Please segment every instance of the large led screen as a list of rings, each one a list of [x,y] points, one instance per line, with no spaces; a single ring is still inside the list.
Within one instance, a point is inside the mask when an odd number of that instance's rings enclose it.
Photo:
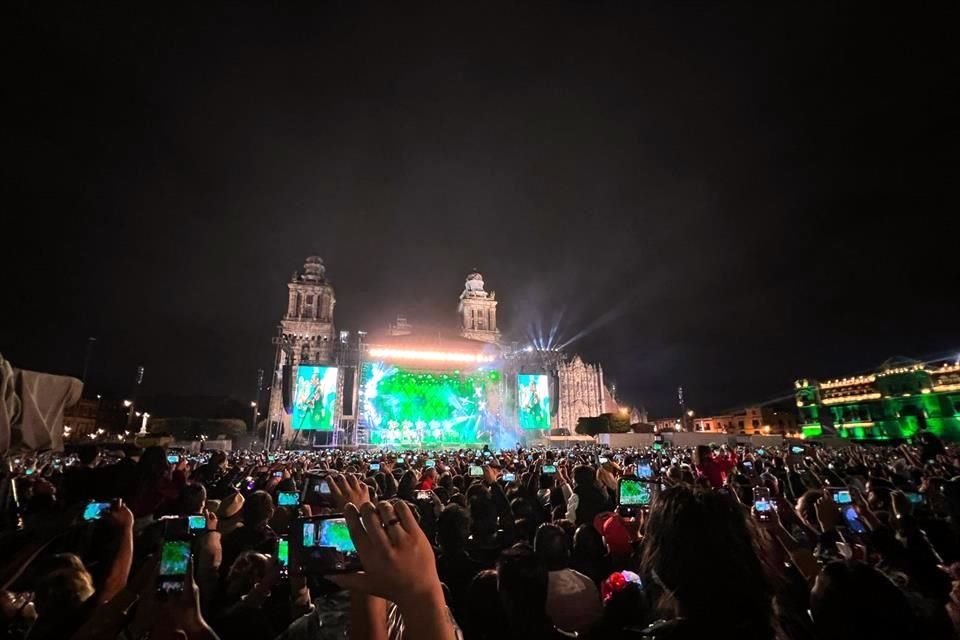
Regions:
[[[411,370],[380,362],[371,362],[363,364],[360,394],[361,419],[369,430],[371,444],[391,446],[417,446],[474,444],[494,441],[499,434],[501,421],[501,375],[499,371],[476,371],[468,373],[455,371],[435,372]]]
[[[337,400],[337,381],[338,371],[336,367],[301,365],[297,370],[294,404],[291,422],[293,430],[309,430],[332,431],[334,427],[335,412]]]
[[[549,380],[546,374],[517,374],[519,426],[523,429],[550,429],[550,411]]]

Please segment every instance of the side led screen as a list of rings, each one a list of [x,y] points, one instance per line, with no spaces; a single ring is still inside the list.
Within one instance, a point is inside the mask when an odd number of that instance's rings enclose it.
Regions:
[[[523,429],[550,429],[550,404],[548,375],[543,374],[517,374],[519,426]]]
[[[360,393],[361,419],[369,430],[371,445],[402,446],[472,444],[487,442],[500,430],[500,409],[501,375],[499,371],[476,371],[468,373],[455,371],[430,372],[408,369],[381,362],[370,362],[363,365]]]
[[[338,369],[334,367],[300,365],[297,371],[294,405],[291,422],[293,430],[314,430],[333,431],[337,396],[337,383]]]

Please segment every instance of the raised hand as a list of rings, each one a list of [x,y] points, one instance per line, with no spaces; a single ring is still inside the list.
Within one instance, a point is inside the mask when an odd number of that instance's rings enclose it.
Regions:
[[[204,509],[204,514],[206,518],[208,531],[217,531],[219,526],[218,517],[215,512],[208,509]]]
[[[913,505],[902,491],[897,490],[891,493],[892,504],[894,512],[897,517],[905,517],[913,515]]]
[[[107,515],[109,522],[120,529],[132,529],[134,522],[134,517],[131,511],[118,499],[112,506]]]
[[[360,573],[329,576],[330,581],[352,591],[384,598],[397,604],[413,637],[429,640],[452,640],[454,636],[453,624],[447,614],[432,548],[405,502],[398,501],[394,503],[380,502],[375,506],[368,501],[358,508],[350,503],[345,509],[345,518],[364,570]]]
[[[329,474],[326,479],[330,489],[331,500],[338,511],[344,511],[347,504],[352,504],[357,507],[365,503],[371,502],[370,497],[369,487],[355,476],[338,474]]]
[[[828,494],[824,494],[824,496],[818,499],[815,504],[815,509],[819,523],[823,532],[833,531],[840,524],[841,516],[839,509],[832,499]]]
[[[601,468],[597,472],[597,479],[602,485],[613,491],[617,491],[618,485],[617,480],[611,472],[605,469]]]

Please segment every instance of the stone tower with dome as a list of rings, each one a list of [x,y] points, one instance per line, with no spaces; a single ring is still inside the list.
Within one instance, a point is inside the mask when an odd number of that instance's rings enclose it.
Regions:
[[[296,365],[302,362],[321,364],[332,362],[333,355],[333,343],[335,335],[334,316],[335,297],[333,288],[326,278],[323,260],[316,256],[306,258],[302,273],[294,273],[288,285],[288,305],[286,313],[280,323],[283,341],[288,348],[288,361],[283,363]]]
[[[301,364],[333,364],[336,359],[334,314],[335,298],[334,289],[326,277],[324,261],[318,256],[306,257],[302,272],[294,272],[288,284],[288,301],[287,308],[280,322],[279,333],[273,340],[277,348],[274,374],[268,409],[268,420],[271,425],[285,424],[285,438],[289,439],[294,434],[287,428],[289,419],[283,408],[282,382],[284,366],[296,367]]]
[[[500,336],[500,332],[497,327],[496,309],[497,305],[495,292],[485,292],[483,276],[475,270],[467,276],[464,290],[459,297],[460,335],[466,338],[489,343],[498,343]]]

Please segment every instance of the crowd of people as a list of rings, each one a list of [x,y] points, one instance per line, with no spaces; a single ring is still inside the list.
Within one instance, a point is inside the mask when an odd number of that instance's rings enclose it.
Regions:
[[[680,448],[661,441],[637,450],[602,448],[422,451],[181,452],[155,447],[107,451],[90,444],[69,452],[9,455],[3,468],[0,543],[0,608],[4,637],[21,639],[162,638],[284,639],[375,638],[498,640],[552,638],[751,640],[955,639],[960,628],[960,450],[924,433],[912,443],[828,448],[809,441],[765,448],[727,445]],[[359,571],[307,563],[299,524],[342,514]],[[173,585],[165,571],[169,549],[187,549]]]

